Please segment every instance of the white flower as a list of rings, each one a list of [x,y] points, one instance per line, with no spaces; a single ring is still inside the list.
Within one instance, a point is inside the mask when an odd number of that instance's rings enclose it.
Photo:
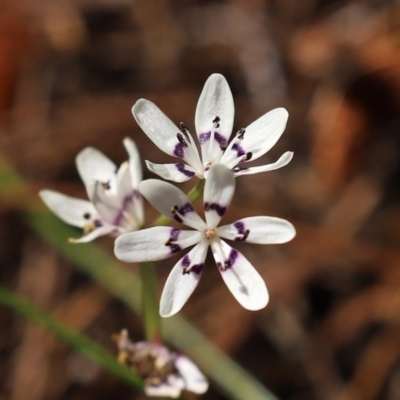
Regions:
[[[161,297],[160,314],[164,317],[172,316],[181,309],[199,282],[204,265],[208,247],[210,246],[217,266],[223,279],[237,301],[246,309],[257,310],[265,307],[269,299],[264,281],[248,260],[237,250],[229,246],[221,237],[229,240],[265,244],[289,242],[295,235],[295,230],[292,224],[282,219],[263,216],[243,218],[231,224],[217,227],[231,201],[235,187],[235,180],[232,171],[219,163],[211,167],[205,184],[203,206],[205,214],[205,222],[201,219],[184,193],[170,183],[158,180],[146,180],[140,184],[139,190],[150,203],[163,214],[185,224],[195,230],[182,230],[170,227],[154,227],[139,231],[120,235],[115,242],[115,253],[118,259],[128,262],[142,262],[159,260],[169,257],[185,248],[195,245],[174,267],[167,280]]]
[[[234,115],[234,106],[232,94],[225,78],[219,74],[213,74],[208,79],[201,94],[196,108],[195,121],[196,132],[201,148],[202,158],[200,158],[197,148],[187,127],[182,122],[179,129],[154,103],[144,99],[138,100],[132,109],[133,115],[139,125],[146,134],[161,150],[170,155],[181,159],[180,163],[164,164],[156,164],[146,160],[147,168],[164,179],[176,182],[184,182],[196,175],[200,179],[206,178],[208,169],[212,164],[221,163],[233,170],[235,176],[245,175],[274,170],[283,167],[289,163],[293,156],[293,152],[286,152],[274,163],[261,166],[249,167],[243,167],[246,162],[255,160],[270,150],[281,136],[286,126],[288,114],[284,108],[278,108],[268,112],[244,129],[240,129],[229,143],[232,131]]]
[[[56,215],[67,223],[83,229],[83,237],[79,239],[70,239],[71,242],[88,242],[100,236],[109,234],[116,235],[140,228],[143,223],[144,215],[142,198],[138,190],[138,186],[142,178],[141,161],[136,146],[133,141],[128,138],[124,140],[124,145],[129,155],[129,161],[125,162],[117,169],[116,165],[100,151],[90,147],[86,148],[80,152],[76,158],[76,165],[87,192],[90,201],[74,198],[52,190],[42,190],[39,194],[43,201]]]
[[[119,349],[119,357],[120,362],[130,367],[138,373],[144,379],[146,396],[166,396],[174,398],[178,398],[183,390],[187,390],[198,394],[202,394],[206,392],[208,388],[208,384],[207,380],[194,363],[184,355],[171,351],[167,348],[158,344],[146,342],[140,342],[134,343],[129,340],[127,331],[123,330],[120,335],[114,335]]]

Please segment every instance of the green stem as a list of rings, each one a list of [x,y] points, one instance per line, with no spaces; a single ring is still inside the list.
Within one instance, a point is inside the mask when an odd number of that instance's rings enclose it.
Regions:
[[[68,328],[56,320],[49,314],[33,305],[27,300],[15,294],[4,287],[0,286],[0,302],[10,308],[46,329],[94,361],[113,374],[117,376],[129,384],[143,389],[143,383],[140,377],[131,370],[118,362],[115,357],[87,337]]]
[[[158,298],[157,285],[156,264],[152,263],[141,263],[139,267],[140,274],[142,307],[142,313],[145,332],[146,340],[150,342],[161,342],[162,338],[162,325],[158,307],[159,302]]]
[[[141,263],[139,268],[140,272],[141,289],[142,311],[143,316],[146,340],[150,342],[160,342],[162,339],[162,325],[159,313],[159,302],[157,288],[157,282],[156,267],[154,263]],[[197,185],[190,190],[188,197],[191,202],[194,202],[200,198],[203,193],[205,180],[203,179],[198,181]],[[157,226],[169,224],[170,218],[161,214],[155,221],[153,225]]]

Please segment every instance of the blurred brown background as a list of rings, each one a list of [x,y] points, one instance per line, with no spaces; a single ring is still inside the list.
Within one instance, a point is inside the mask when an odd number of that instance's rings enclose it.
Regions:
[[[289,124],[281,140],[259,163],[275,161],[285,151],[294,150],[294,160],[282,170],[238,179],[238,188],[226,221],[249,215],[270,215],[289,219],[297,228],[298,235],[291,243],[273,246],[244,245],[240,248],[266,280],[272,297],[267,309],[254,313],[242,309],[230,295],[211,260],[199,286],[183,310],[183,314],[283,400],[347,400],[400,399],[400,210],[399,201],[400,165],[400,1],[391,0],[242,0],[0,0],[0,152],[36,189],[49,188],[85,197],[74,163],[74,156],[87,145],[99,148],[119,164],[126,157],[121,140],[128,135],[138,143],[143,159],[171,162],[138,128],[129,109],[140,96],[154,101],[175,122],[183,121],[194,131],[194,110],[205,79],[214,71],[224,74],[232,89],[236,105],[235,130],[245,126],[270,109],[283,105],[290,113]],[[136,341],[143,337],[139,318],[60,256],[27,229],[17,209],[0,202],[0,281],[115,352],[111,334],[127,327]],[[24,400],[79,399],[141,399],[145,398],[30,323],[2,308],[0,315],[0,399]],[[160,290],[176,258],[172,258],[159,266]],[[224,399],[213,384],[205,399]],[[112,251],[112,238],[98,241]]]

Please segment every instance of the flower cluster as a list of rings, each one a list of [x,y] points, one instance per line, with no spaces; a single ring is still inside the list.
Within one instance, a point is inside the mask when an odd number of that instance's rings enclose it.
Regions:
[[[152,142],[164,152],[178,159],[176,163],[158,164],[146,161],[148,169],[162,178],[177,183],[187,181],[194,177],[205,180],[202,200],[204,219],[196,212],[191,199],[173,184],[157,179],[142,180],[141,162],[135,144],[128,138],[123,142],[130,158],[117,169],[115,164],[99,151],[92,148],[85,148],[76,158],[77,169],[84,183],[89,200],[78,199],[50,190],[42,190],[39,194],[47,206],[65,222],[83,229],[83,236],[79,239],[71,239],[72,243],[87,242],[103,235],[115,235],[115,254],[118,259],[128,262],[145,262],[163,260],[187,248],[192,247],[174,266],[165,284],[160,301],[160,315],[167,318],[177,313],[184,305],[197,286],[204,268],[209,247],[223,280],[237,301],[248,310],[260,310],[268,304],[269,297],[265,282],[253,266],[240,251],[229,245],[226,241],[262,244],[275,244],[290,241],[296,234],[293,224],[283,219],[265,216],[246,217],[220,227],[220,222],[231,202],[235,191],[236,177],[274,170],[287,165],[293,157],[293,152],[286,152],[275,162],[259,166],[246,166],[266,153],[276,144],[285,129],[288,113],[283,107],[272,110],[232,136],[234,105],[230,89],[223,75],[213,74],[208,79],[198,101],[195,117],[195,129],[201,152],[201,156],[188,127],[181,122],[179,129],[154,103],[144,99],[139,99],[132,109],[133,117]],[[183,388],[200,394],[207,390],[207,380],[189,359],[153,343],[140,342],[135,344],[129,341],[125,330],[117,338],[121,361],[136,370],[145,380],[145,390],[148,395],[178,397]],[[142,197],[171,221],[181,223],[192,229],[183,229],[173,226],[154,226],[141,229],[144,224]]]
[[[203,394],[208,388],[208,384],[207,380],[194,363],[190,359],[183,355],[172,351],[165,347],[155,343],[141,342],[134,343],[130,341],[127,330],[123,330],[120,334],[114,335],[119,351],[118,359],[121,363],[126,365],[131,368],[143,378],[145,386],[145,393],[149,396],[166,396],[174,398],[178,398],[183,390],[187,390],[199,394]]]

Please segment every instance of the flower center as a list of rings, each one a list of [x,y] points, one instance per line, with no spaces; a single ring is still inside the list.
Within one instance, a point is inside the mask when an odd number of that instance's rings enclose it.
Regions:
[[[208,240],[210,240],[215,234],[215,229],[206,229],[205,231],[205,235]]]

